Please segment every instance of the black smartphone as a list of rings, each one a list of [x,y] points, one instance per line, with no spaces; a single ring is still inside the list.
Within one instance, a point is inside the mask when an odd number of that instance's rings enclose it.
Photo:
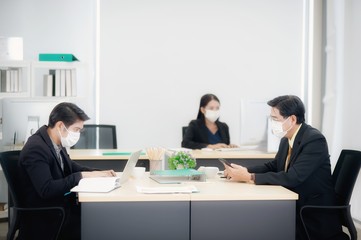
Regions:
[[[232,167],[230,161],[229,163],[226,159],[220,158],[219,161],[224,164],[230,167]]]

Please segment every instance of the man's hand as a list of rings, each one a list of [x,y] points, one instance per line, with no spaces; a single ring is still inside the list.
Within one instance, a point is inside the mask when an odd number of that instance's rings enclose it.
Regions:
[[[245,167],[235,164],[234,165],[232,162],[231,167],[226,165],[225,166],[224,174],[227,179],[232,181],[241,182],[247,182],[251,181],[251,175]]]
[[[81,172],[82,176],[82,178],[99,177],[115,177],[116,175],[116,173],[112,170],[105,170],[103,171],[93,171],[85,172]]]

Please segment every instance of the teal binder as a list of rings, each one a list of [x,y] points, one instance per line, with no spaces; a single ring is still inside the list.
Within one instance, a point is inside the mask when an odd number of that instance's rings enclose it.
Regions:
[[[115,156],[119,155],[120,156],[128,156],[129,154],[129,156],[133,153],[131,152],[103,152],[102,155],[105,156]],[[144,151],[143,153],[142,151],[141,155],[145,155]]]
[[[39,61],[60,61],[67,62],[78,61],[78,59],[72,54],[39,54]]]

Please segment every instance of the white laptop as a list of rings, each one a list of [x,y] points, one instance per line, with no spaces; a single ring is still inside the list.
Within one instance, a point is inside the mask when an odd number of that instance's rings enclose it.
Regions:
[[[142,151],[143,150],[139,150],[132,153],[128,160],[124,169],[122,173],[121,173],[116,177],[105,177],[85,178],[81,179],[78,185],[71,189],[71,192],[87,192],[102,193],[109,192],[119,187],[127,181],[130,177],[134,169]]]
[[[132,153],[127,162],[125,167],[123,171],[120,175],[119,184],[121,185],[127,181],[130,177],[134,169],[139,158],[141,154],[142,150],[138,150],[138,151]]]

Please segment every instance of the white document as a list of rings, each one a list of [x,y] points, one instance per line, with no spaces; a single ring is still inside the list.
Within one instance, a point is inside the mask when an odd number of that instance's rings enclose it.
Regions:
[[[234,148],[223,148],[215,149],[215,151],[228,152],[246,151],[249,150],[257,150],[258,146],[259,145],[243,145],[245,146],[241,146]]]
[[[190,186],[185,186],[167,187],[145,187],[137,186],[137,192],[141,193],[154,194],[181,193],[190,193],[199,192],[197,188],[193,185],[188,185]]]
[[[44,96],[50,97],[53,96],[53,77],[54,75],[49,74],[45,74],[44,77],[44,88],[43,86]]]
[[[109,192],[119,187],[120,187],[120,177],[97,177],[93,178],[84,178],[80,180],[78,185],[71,189],[71,192],[97,192],[102,193]]]
[[[71,69],[66,69],[65,72],[65,95],[69,97],[72,96],[72,85],[71,81],[72,83],[71,74]]]
[[[61,70],[59,69],[55,69],[57,70],[54,70],[55,75],[54,80],[55,89],[54,96],[58,96],[58,97],[62,95],[60,95],[61,81],[60,83],[61,79],[60,81],[61,75],[60,77],[61,73]]]

